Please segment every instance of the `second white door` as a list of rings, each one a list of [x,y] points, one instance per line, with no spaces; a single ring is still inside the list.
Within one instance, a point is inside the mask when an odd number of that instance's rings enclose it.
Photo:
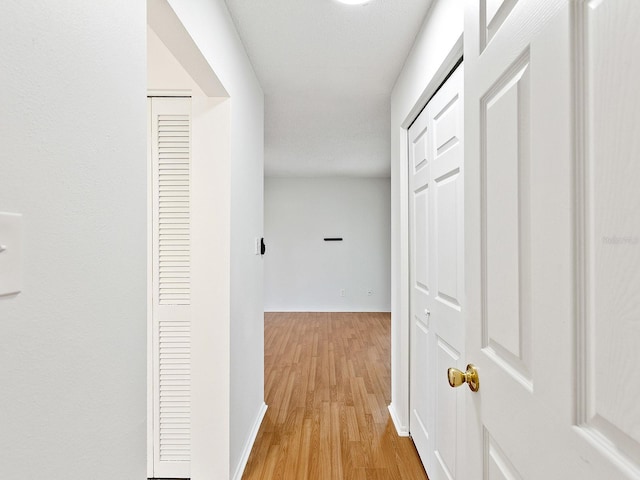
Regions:
[[[463,369],[465,344],[463,310],[464,273],[463,184],[464,139],[463,130],[463,69],[460,65],[431,100],[409,130],[409,201],[410,235],[411,355],[410,432],[431,480],[460,478],[462,467],[460,454],[464,440],[464,398],[460,392],[449,387],[446,374],[448,366]]]

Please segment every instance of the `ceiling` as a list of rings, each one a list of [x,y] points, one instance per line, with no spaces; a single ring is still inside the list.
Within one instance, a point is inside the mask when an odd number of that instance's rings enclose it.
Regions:
[[[265,93],[265,176],[347,176],[388,177],[390,173],[390,93],[432,1],[428,0],[373,0],[365,6],[347,6],[332,0],[225,0]]]

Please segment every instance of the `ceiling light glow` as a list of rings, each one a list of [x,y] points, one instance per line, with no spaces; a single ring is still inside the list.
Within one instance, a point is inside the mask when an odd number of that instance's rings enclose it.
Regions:
[[[336,0],[339,2],[348,5],[364,5],[370,2],[370,0]]]

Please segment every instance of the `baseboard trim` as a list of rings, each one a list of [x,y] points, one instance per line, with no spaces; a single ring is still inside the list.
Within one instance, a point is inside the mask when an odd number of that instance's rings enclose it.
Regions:
[[[233,480],[241,480],[243,474],[245,469],[252,449],[258,434],[262,422],[266,413],[268,406],[264,403],[263,403],[251,431],[246,443],[239,463],[233,476]]]
[[[396,413],[395,408],[392,403],[388,407],[389,413],[396,430],[397,434],[401,437],[409,437],[410,433],[408,427],[401,425]]]
[[[317,307],[319,308],[265,308],[264,312],[267,313],[391,313],[389,307],[382,308],[364,307],[349,307],[323,308]]]

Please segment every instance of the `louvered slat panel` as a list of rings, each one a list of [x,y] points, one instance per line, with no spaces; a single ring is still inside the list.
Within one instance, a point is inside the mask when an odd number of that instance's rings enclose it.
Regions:
[[[190,135],[189,124],[190,120],[188,115],[158,115],[158,122],[158,206],[159,240],[158,244],[159,254],[159,268],[158,297],[160,305],[190,305],[190,234],[189,230],[190,220],[190,161]],[[181,285],[177,287],[170,276],[166,275],[169,269],[178,268],[187,275]],[[170,236],[166,233],[171,231]]]
[[[159,369],[157,378],[159,389],[159,453],[160,461],[182,462],[188,462],[190,458],[190,376],[191,369],[190,356],[190,323],[177,321],[161,321],[159,327]],[[177,444],[184,448],[176,451]]]

